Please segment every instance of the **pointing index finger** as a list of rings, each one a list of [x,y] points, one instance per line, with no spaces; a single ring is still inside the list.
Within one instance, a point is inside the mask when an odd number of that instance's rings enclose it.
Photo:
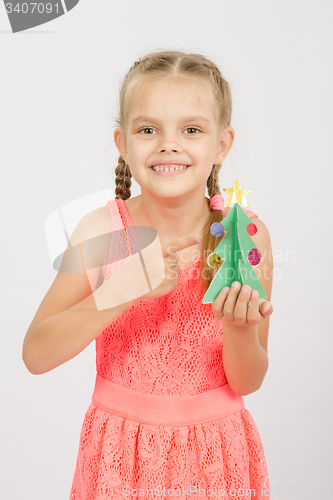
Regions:
[[[202,241],[202,237],[199,235],[194,235],[196,236],[191,236],[182,238],[176,241],[168,247],[168,253],[174,253],[179,251],[190,246],[196,245]]]

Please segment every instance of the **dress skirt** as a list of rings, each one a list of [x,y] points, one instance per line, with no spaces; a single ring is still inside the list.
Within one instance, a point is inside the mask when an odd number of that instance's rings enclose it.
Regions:
[[[91,403],[85,415],[80,436],[79,451],[69,500],[96,500],[148,498],[163,499],[180,496],[184,498],[201,499],[207,497],[229,499],[242,498],[269,499],[269,488],[268,475],[264,453],[259,433],[251,415],[244,407],[244,399],[233,392],[227,384],[212,390],[191,396],[165,395],[154,395],[133,390],[108,381],[97,374]]]

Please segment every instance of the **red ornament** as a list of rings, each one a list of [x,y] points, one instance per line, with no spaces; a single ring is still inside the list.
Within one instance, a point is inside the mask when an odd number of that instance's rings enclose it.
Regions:
[[[255,248],[251,249],[248,255],[248,259],[250,263],[253,267],[256,267],[260,262],[261,258],[261,254],[259,250]]]
[[[247,233],[251,236],[252,236],[257,233],[257,228],[255,224],[254,223],[250,223],[249,225],[248,223],[247,229]]]

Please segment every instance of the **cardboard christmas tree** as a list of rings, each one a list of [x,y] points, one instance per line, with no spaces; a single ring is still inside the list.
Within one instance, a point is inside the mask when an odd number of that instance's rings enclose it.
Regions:
[[[210,267],[220,267],[203,298],[202,303],[213,303],[223,288],[227,286],[230,287],[234,281],[238,281],[243,285],[249,285],[252,289],[259,291],[259,298],[268,298],[253,268],[259,264],[261,259],[261,254],[251,238],[257,231],[257,227],[247,215],[241,206],[241,204],[249,208],[246,197],[251,191],[245,191],[241,189],[237,179],[231,189],[223,189],[229,196],[225,206],[235,203],[232,208],[223,220],[223,221],[212,224],[210,229],[212,234],[217,237],[224,235],[220,242],[212,254],[209,255],[207,262]]]

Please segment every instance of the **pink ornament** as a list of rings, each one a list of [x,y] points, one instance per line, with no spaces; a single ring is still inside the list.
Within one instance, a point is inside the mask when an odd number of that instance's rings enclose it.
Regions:
[[[255,267],[260,264],[261,258],[261,254],[259,250],[255,248],[251,249],[248,255],[248,259],[250,263],[253,267]]]

